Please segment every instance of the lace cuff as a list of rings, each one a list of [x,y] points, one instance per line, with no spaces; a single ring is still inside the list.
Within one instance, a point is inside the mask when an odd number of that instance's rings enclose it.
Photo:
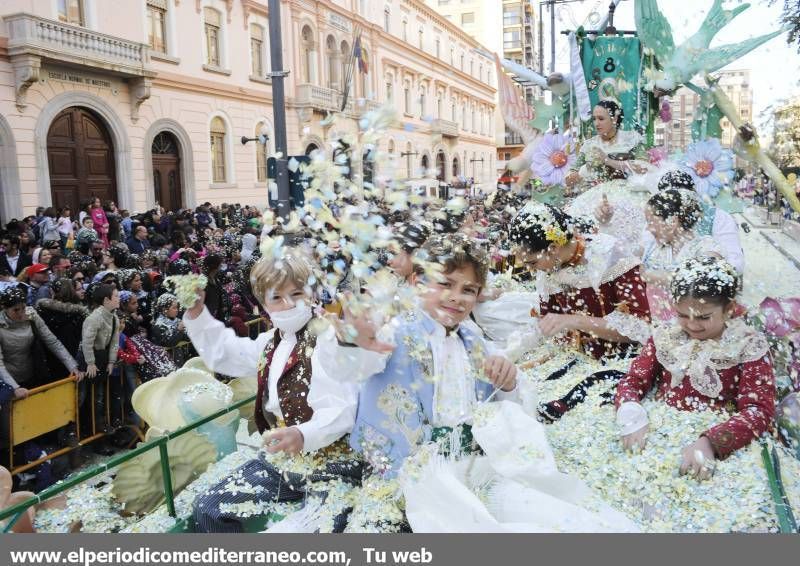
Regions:
[[[647,412],[640,403],[628,401],[622,403],[617,411],[616,418],[616,423],[621,437],[637,431],[646,426],[649,422]]]
[[[651,335],[650,325],[644,320],[632,315],[615,310],[615,311],[605,316],[604,319],[608,328],[636,342],[643,344],[647,342]]]

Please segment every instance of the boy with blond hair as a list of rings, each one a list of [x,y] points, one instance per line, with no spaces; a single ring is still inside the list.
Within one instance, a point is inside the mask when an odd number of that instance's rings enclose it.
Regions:
[[[264,446],[257,456],[194,501],[194,516],[197,532],[243,532],[244,517],[236,509],[266,508],[272,502],[300,501],[309,496],[325,499],[325,482],[340,480],[356,486],[361,478],[361,466],[350,457],[346,437],[354,424],[357,402],[357,387],[333,380],[324,370],[317,349],[317,338],[308,328],[313,318],[312,303],[314,297],[310,286],[314,272],[311,261],[299,250],[289,249],[279,257],[261,258],[251,270],[251,283],[254,294],[268,313],[274,328],[254,339],[240,337],[213,317],[204,306],[204,293],[200,292],[195,306],[187,311],[184,321],[188,334],[204,363],[213,371],[234,377],[259,376],[255,412],[258,429],[264,436]],[[320,466],[307,476],[280,470],[270,462],[270,456],[280,452],[290,456],[302,453],[316,455],[312,460]],[[342,531],[346,523],[346,512],[334,516],[333,531]]]

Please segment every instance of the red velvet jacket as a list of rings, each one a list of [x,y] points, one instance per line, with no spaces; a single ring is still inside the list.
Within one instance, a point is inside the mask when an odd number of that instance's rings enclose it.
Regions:
[[[627,376],[620,381],[617,387],[615,403],[618,408],[621,403],[628,401],[639,402],[655,385],[657,398],[680,410],[697,410],[702,408],[721,409],[734,413],[728,420],[705,431],[702,435],[709,439],[718,459],[724,459],[736,450],[745,446],[768,430],[773,422],[776,392],[773,370],[769,358],[765,356],[755,361],[742,363],[718,372],[723,388],[718,398],[707,397],[695,390],[686,377],[675,389],[670,387],[671,375],[659,362],[656,356],[656,347],[652,338],[638,357],[633,361]]]
[[[542,317],[548,313],[561,314],[584,314],[588,316],[602,318],[617,309],[649,322],[650,318],[649,306],[644,283],[640,277],[638,265],[618,277],[601,285],[597,291],[593,288],[571,289],[567,291],[551,295],[547,301],[542,301],[540,307]],[[585,333],[580,333],[581,345],[586,353],[597,359],[606,356],[612,356],[628,351],[630,344],[613,342],[597,338]]]

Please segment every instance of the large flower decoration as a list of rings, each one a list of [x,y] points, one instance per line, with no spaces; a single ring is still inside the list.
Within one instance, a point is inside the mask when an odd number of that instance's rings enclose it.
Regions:
[[[564,179],[576,157],[569,137],[559,133],[546,133],[533,152],[531,170],[546,185],[556,185],[563,184]]]
[[[731,151],[721,147],[719,140],[715,138],[695,142],[688,147],[681,161],[681,168],[692,176],[695,182],[697,192],[701,195],[713,198],[718,195],[723,186],[731,182],[734,174],[733,167],[733,155]]]

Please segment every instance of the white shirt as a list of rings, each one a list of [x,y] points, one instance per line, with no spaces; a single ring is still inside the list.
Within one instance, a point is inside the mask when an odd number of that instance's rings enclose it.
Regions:
[[[72,224],[72,220],[68,217],[62,217],[64,216],[58,218],[57,224],[57,228],[59,233],[64,236],[68,236],[73,230]]]
[[[264,400],[263,409],[279,418],[284,419],[280,406],[277,387],[278,381],[282,374],[294,348],[297,343],[297,339],[296,334],[285,334],[274,351],[268,374],[268,395]],[[274,340],[274,329],[271,333]]]
[[[358,399],[358,389],[356,385],[337,381],[323,367],[319,348],[315,348],[311,358],[312,377],[309,384],[308,405],[314,411],[310,421],[295,426],[303,433],[304,440],[303,451],[312,452],[329,445],[351,431],[354,426]],[[213,371],[234,377],[251,377],[257,375],[260,357],[269,341],[274,339],[274,329],[259,335],[256,340],[237,336],[234,331],[216,319],[204,308],[200,316],[191,321],[186,315],[183,320],[189,337],[206,366]],[[276,348],[267,378],[268,398],[265,408],[277,417],[281,417],[277,384],[297,339],[294,335],[290,338],[284,337]],[[332,329],[328,334],[318,337],[318,342],[335,340]]]
[[[12,276],[16,270],[19,259],[21,255],[18,251],[17,256],[14,256],[6,255],[6,259],[9,265],[11,272]]]
[[[716,208],[712,229],[712,236],[722,250],[722,255],[740,274],[744,272],[744,253],[741,245],[739,233],[739,227],[735,220],[731,214],[719,208]]]
[[[439,378],[434,380],[433,411],[433,422],[435,426],[455,426],[463,422],[471,422],[471,416],[477,401],[473,371],[463,342],[457,332],[453,331],[448,334],[441,324],[435,322],[435,331],[428,337],[433,356],[434,375]]]

